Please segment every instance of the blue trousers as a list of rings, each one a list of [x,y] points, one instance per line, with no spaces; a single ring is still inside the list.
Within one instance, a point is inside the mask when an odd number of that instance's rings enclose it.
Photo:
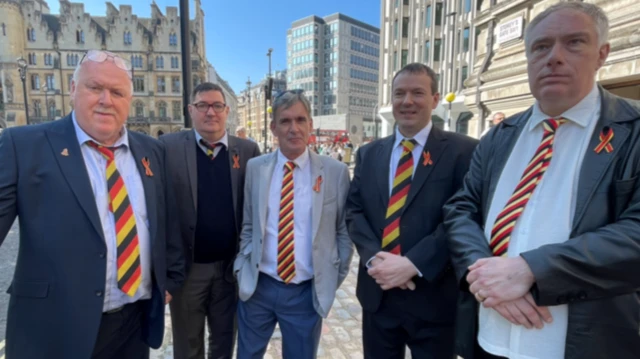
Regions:
[[[256,290],[250,299],[245,302],[239,300],[237,313],[238,325],[238,342],[237,359],[262,359],[265,353],[270,339],[278,322],[282,335],[282,346],[283,359],[315,359],[321,334],[322,320],[313,307],[312,290],[312,280],[299,284],[285,284],[267,275],[260,273]]]

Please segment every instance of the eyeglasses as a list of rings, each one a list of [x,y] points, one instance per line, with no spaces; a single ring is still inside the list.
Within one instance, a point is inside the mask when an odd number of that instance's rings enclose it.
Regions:
[[[200,102],[192,105],[196,108],[196,110],[202,113],[207,113],[209,109],[210,108],[214,108],[213,109],[215,113],[219,113],[223,112],[226,108],[226,104],[218,102],[211,104],[209,104],[205,102]]]
[[[100,63],[104,62],[111,58],[114,64],[119,68],[127,72],[130,78],[134,75],[132,73],[133,69],[131,63],[131,62],[111,52],[107,51],[94,50],[90,50],[85,53],[79,64],[82,64],[85,59],[95,62]]]
[[[286,90],[278,94],[275,98],[276,99],[280,98],[281,97],[286,94],[290,93],[296,95],[301,95],[305,92],[304,91],[303,89],[294,89],[290,90]]]

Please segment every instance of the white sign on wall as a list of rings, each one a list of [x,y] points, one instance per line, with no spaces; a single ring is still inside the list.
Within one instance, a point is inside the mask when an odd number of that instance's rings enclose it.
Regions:
[[[523,18],[522,16],[503,23],[498,26],[497,43],[499,45],[505,42],[516,39],[521,38],[523,33]]]

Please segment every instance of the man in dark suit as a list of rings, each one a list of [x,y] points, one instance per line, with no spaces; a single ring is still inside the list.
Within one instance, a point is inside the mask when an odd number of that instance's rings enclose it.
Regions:
[[[481,305],[476,315],[479,331],[467,333],[468,348],[476,348],[467,358],[565,358],[569,359],[636,358],[640,355],[640,275],[640,181],[640,103],[616,97],[595,84],[596,71],[606,62],[610,47],[607,42],[608,20],[603,10],[592,4],[580,2],[562,2],[548,8],[531,21],[526,30],[525,41],[530,89],[537,102],[524,113],[506,119],[483,138],[474,155],[463,187],[445,207],[445,219],[455,271],[461,287],[473,294]]]
[[[172,325],[174,342],[174,359],[192,359],[205,358],[204,329],[205,319],[209,329],[207,358],[231,359],[233,353],[237,296],[236,284],[233,275],[233,261],[238,251],[240,227],[242,223],[245,171],[248,160],[260,154],[256,143],[229,135],[225,128],[229,111],[221,86],[211,83],[202,83],[194,89],[189,110],[194,126],[193,130],[166,135],[159,139],[166,144],[169,171],[177,200],[182,238],[186,252],[187,278],[183,287],[171,302]]]
[[[415,63],[405,66],[393,78],[392,97],[393,112],[397,125],[394,135],[363,146],[357,154],[355,171],[347,204],[347,223],[350,236],[360,255],[357,295],[363,309],[363,338],[365,358],[404,358],[405,346],[409,346],[414,358],[452,358],[454,351],[454,324],[458,291],[454,276],[450,268],[446,237],[442,223],[442,206],[460,187],[477,141],[462,135],[443,131],[432,125],[430,112],[437,106],[440,96],[437,90],[436,76],[432,69],[422,64]]]
[[[0,139],[0,237],[3,241],[17,215],[20,220],[20,247],[13,281],[8,291],[11,295],[8,314],[6,355],[8,359],[74,358],[149,358],[149,347],[158,348],[162,342],[164,327],[164,306],[184,280],[183,256],[172,196],[167,190],[170,180],[165,173],[165,148],[159,141],[144,135],[127,131],[125,125],[132,97],[131,67],[129,62],[110,52],[90,50],[78,65],[71,86],[74,111],[63,119],[42,125],[13,128],[4,131]]]

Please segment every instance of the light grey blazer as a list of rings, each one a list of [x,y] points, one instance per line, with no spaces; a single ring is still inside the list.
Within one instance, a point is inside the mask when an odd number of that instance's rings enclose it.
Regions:
[[[319,192],[313,191],[312,226],[312,258],[314,274],[313,283],[313,305],[320,316],[326,317],[333,303],[336,291],[347,275],[353,252],[353,247],[348,235],[345,220],[345,205],[350,182],[348,169],[346,165],[326,156],[320,156],[310,151],[311,178],[314,186],[318,176],[323,177]],[[243,224],[240,239],[240,250],[234,264],[234,272],[237,276],[240,300],[246,301],[251,297],[256,289],[263,250],[263,241],[266,231],[267,210],[270,184],[277,158],[277,151],[252,159],[248,162],[245,183]]]

